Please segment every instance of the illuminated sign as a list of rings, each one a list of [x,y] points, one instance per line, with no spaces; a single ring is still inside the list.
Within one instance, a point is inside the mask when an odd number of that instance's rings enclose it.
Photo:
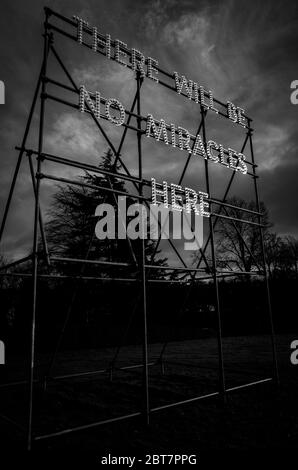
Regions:
[[[246,175],[248,170],[245,162],[246,158],[244,154],[231,148],[225,148],[219,143],[212,139],[205,142],[199,133],[192,135],[189,130],[174,123],[166,123],[164,119],[157,120],[151,113],[146,116],[137,116],[141,123],[145,122],[146,128],[138,127],[136,130],[157,141],[186,152],[190,155],[198,155],[207,160],[221,165]],[[161,83],[158,76],[159,69],[157,60],[151,57],[147,57],[140,51],[134,48],[129,49],[125,43],[118,39],[112,39],[109,34],[104,35],[99,33],[96,27],[90,28],[88,22],[79,17],[75,16],[77,24],[77,40],[79,44],[86,45],[95,52],[101,52],[109,59],[113,59],[124,67],[128,67],[135,72],[142,78],[147,77],[157,84]],[[169,206],[169,191],[171,198],[170,206],[173,211],[185,211],[189,214],[193,211],[197,216],[210,217],[208,210],[209,205],[207,201],[209,195],[201,191],[197,192],[190,188],[183,189],[180,185],[170,184],[164,181],[160,186],[152,177],[152,199],[153,205],[163,205],[166,210]],[[79,97],[78,110],[83,113],[87,112],[92,114],[97,120],[106,119],[116,126],[125,125],[125,119],[130,113],[117,98],[106,98],[97,90],[93,92],[87,90],[83,84],[79,89]],[[169,75],[174,81],[174,91],[199,105],[204,109],[219,113],[215,103],[212,91],[206,89],[201,85],[183,75],[179,75],[176,71]],[[236,124],[249,128],[249,124],[243,109],[228,101],[226,105],[226,117]],[[157,197],[163,199],[158,201]],[[220,101],[216,102],[223,105]]]
[[[182,211],[183,209],[183,203],[185,200],[185,209],[187,213],[191,213],[192,211],[197,215],[209,217],[210,213],[205,209],[209,208],[209,204],[205,199],[208,198],[208,194],[201,191],[197,192],[190,188],[183,188],[179,185],[172,183],[170,185],[165,181],[161,184],[156,182],[155,178],[151,178],[152,186],[152,203],[157,206],[159,202],[163,203],[164,207],[168,208],[170,203],[173,210]],[[169,202],[168,193],[170,189],[171,201]],[[158,201],[158,197],[162,197],[162,201]]]
[[[80,44],[84,44],[84,31],[92,32],[92,43],[88,45],[95,51],[102,50],[108,59],[112,58],[124,67],[129,67],[134,71],[139,71],[141,76],[151,78],[155,83],[159,84],[158,71],[158,61],[151,57],[147,57],[140,51],[134,48],[128,48],[127,44],[118,39],[113,40],[109,34],[104,35],[99,33],[97,27],[90,28],[88,22],[77,16],[73,16],[77,23],[77,40]],[[190,79],[188,79],[183,75],[180,76],[177,72],[173,72],[172,77],[174,81],[176,92],[180,94],[185,91],[187,98],[204,107],[205,108],[218,113],[218,109],[214,105],[213,92],[204,88],[203,86]],[[247,120],[244,114],[244,109],[234,105],[231,101],[227,101],[227,117],[235,123],[247,128]]]
[[[173,147],[192,154],[203,156],[203,158],[222,165],[245,174],[247,173],[247,166],[245,162],[245,155],[231,148],[225,149],[224,147],[213,140],[209,140],[205,146],[199,133],[195,137],[186,129],[173,123],[167,124],[163,119],[155,120],[152,114],[148,114],[146,119],[146,135]],[[104,117],[117,126],[124,124],[126,112],[124,107],[119,100],[112,98],[106,99],[97,91],[93,93],[87,91],[84,85],[80,85],[79,110],[83,112],[90,110],[97,119]],[[104,104],[104,109],[102,109],[102,104]]]

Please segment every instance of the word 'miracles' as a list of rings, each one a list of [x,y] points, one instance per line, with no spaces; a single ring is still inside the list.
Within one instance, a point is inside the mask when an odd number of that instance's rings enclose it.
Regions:
[[[167,124],[163,119],[155,120],[151,114],[148,114],[147,119],[146,132],[146,136],[155,138],[155,140],[160,141],[167,145],[171,145],[172,147],[176,147],[193,155],[200,155],[207,159],[225,166],[235,171],[239,171],[243,174],[247,174],[247,166],[245,162],[245,155],[231,148],[225,149],[224,147],[213,140],[208,140],[205,146],[199,133],[195,137],[186,129],[180,126],[176,126],[173,124]],[[178,142],[177,139],[177,133],[178,135]]]

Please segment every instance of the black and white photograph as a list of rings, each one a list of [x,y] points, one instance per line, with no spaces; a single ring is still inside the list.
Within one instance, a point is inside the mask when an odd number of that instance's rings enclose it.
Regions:
[[[298,432],[298,3],[294,0],[72,0],[1,0],[0,18],[0,468],[10,468],[14,457],[37,464],[40,469],[51,462],[53,467],[83,460],[83,468],[114,466],[139,469],[144,465],[209,467],[213,463],[266,465],[297,458]]]

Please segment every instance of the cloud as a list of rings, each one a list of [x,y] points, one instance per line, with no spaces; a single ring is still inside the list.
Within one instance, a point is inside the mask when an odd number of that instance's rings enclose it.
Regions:
[[[209,49],[208,43],[208,39],[210,28],[210,21],[202,14],[196,16],[188,14],[183,16],[177,21],[170,21],[165,27],[163,33],[163,37],[166,43],[181,46],[202,48],[205,49],[207,44],[207,49]]]
[[[146,2],[89,0],[75,0],[70,7],[67,1],[49,0],[49,5],[67,16],[80,13],[101,30],[157,59],[161,67],[171,73],[175,70],[212,90],[215,97],[225,102],[231,100],[245,109],[254,120],[254,149],[261,176],[260,180],[261,192],[280,233],[298,233],[297,219],[295,215],[297,195],[297,116],[298,107],[290,104],[290,82],[297,78],[297,54],[298,24],[295,2],[261,2],[225,1],[199,2],[195,0],[150,0]],[[13,147],[20,143],[41,62],[42,46],[40,39],[42,30],[42,9],[40,2],[30,1],[4,5],[1,17],[1,73],[7,89],[7,103],[0,110],[1,124],[0,196],[2,213],[16,159]],[[132,72],[102,56],[98,56],[70,41],[56,36],[55,45],[77,83],[86,85],[91,91],[98,90],[106,97],[118,98],[129,109],[134,96],[136,84]],[[97,130],[89,116],[47,102],[45,141],[45,150],[96,164],[107,147],[107,143]],[[150,112],[158,119],[162,118],[195,132],[198,122],[200,108],[174,92],[146,79],[142,87],[141,113],[145,116]],[[148,177],[153,176],[175,182],[183,168],[187,155],[150,139],[143,138],[144,174]],[[231,122],[215,115],[206,117],[208,137],[238,150],[244,138]],[[8,230],[8,237],[30,226],[22,211],[29,207],[30,179],[26,178],[24,164],[13,209],[14,216]],[[136,175],[137,161],[136,133],[129,130],[121,156],[132,173]],[[198,189],[204,186],[203,163],[193,162],[186,176],[187,183]],[[229,170],[213,165],[212,173],[214,192],[222,193],[224,185],[230,174]],[[123,130],[101,120],[105,131],[117,147]],[[39,103],[28,145],[37,148]],[[246,188],[249,178],[239,176],[238,190],[240,196],[248,194]],[[21,250],[22,238],[11,238],[13,246]],[[50,188],[45,186],[46,194],[44,202],[49,202]],[[52,60],[49,64],[50,77],[54,69]],[[70,174],[60,166],[60,174]]]
[[[274,125],[268,124],[264,130],[261,134],[259,133],[257,138],[254,138],[254,143],[257,150],[257,160],[259,163],[259,171],[266,170],[273,171],[277,169],[278,172],[278,167],[286,163],[287,154],[291,144],[289,138],[289,134],[286,129]]]
[[[135,87],[135,83],[133,72],[128,68],[127,68],[105,58],[103,61],[80,67],[73,68],[73,75],[77,83],[83,84],[91,91],[102,91],[102,93],[114,93],[113,97],[126,102],[128,97],[131,95]],[[110,96],[104,96],[109,98]]]
[[[143,16],[141,20],[141,28],[146,37],[150,40],[156,36],[162,27],[163,24],[168,20],[169,16],[167,11],[170,6],[174,6],[177,2],[172,0],[155,0],[148,5],[147,11]]]
[[[89,158],[92,156],[98,155],[99,151],[103,146],[103,140],[99,133],[95,131],[95,127],[88,115],[88,120],[86,119],[87,115],[82,116],[71,113],[64,113],[57,117],[57,120],[55,121],[51,130],[45,138],[45,147],[49,149],[50,152],[66,155],[70,155],[74,158]]]

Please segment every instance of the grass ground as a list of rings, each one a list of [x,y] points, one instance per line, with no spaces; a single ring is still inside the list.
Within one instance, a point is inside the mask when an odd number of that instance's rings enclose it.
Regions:
[[[294,336],[277,336],[277,345],[281,384],[279,390],[270,382],[229,393],[225,405],[217,396],[152,414],[150,426],[144,426],[142,419],[136,418],[37,442],[34,449],[44,452],[48,450],[69,452],[84,451],[100,456],[108,453],[126,455],[145,453],[168,454],[186,452],[201,454],[231,450],[262,450],[267,452],[298,449],[298,382],[297,377],[298,367],[290,364],[290,344]],[[141,369],[119,370],[120,366],[138,364],[141,360],[141,347],[123,347],[116,363],[112,381],[107,373],[87,377],[49,381],[45,394],[39,386],[35,392],[34,430],[39,435],[138,411],[141,407],[142,374]],[[151,366],[149,378],[151,408],[181,400],[218,391],[217,356],[217,343],[213,337],[199,340],[169,343],[164,356],[165,374],[159,365]],[[263,336],[225,338],[223,345],[226,373],[226,387],[230,388],[272,376],[272,359],[269,338]],[[114,349],[109,348],[102,350],[91,350],[74,352],[64,352],[59,355],[52,375],[83,372],[104,368],[113,357]],[[1,390],[2,413],[25,426],[27,387],[20,386]],[[5,447],[23,447],[21,434],[15,433],[9,423],[1,423],[1,441]],[[149,361],[158,359],[162,344],[150,345]],[[16,377],[19,372],[18,363],[12,363],[9,371]],[[43,372],[47,357],[39,357],[39,372]],[[7,380],[13,379],[7,372]]]

